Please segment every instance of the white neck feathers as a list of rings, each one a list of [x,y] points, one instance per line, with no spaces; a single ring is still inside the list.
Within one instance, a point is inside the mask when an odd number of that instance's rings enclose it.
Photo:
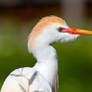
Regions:
[[[52,85],[53,85],[54,80],[56,76],[58,70],[57,57],[56,52],[54,48],[50,46],[46,46],[42,48],[39,48],[37,51],[33,52],[33,55],[37,58],[37,62],[34,67],[34,68],[42,74],[42,77],[43,75],[45,79]]]

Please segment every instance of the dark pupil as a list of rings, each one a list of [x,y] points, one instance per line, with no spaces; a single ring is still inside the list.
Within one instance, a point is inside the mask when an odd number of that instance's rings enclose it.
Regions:
[[[60,28],[62,27],[58,28],[58,31],[61,32],[63,32],[61,31],[65,28]]]

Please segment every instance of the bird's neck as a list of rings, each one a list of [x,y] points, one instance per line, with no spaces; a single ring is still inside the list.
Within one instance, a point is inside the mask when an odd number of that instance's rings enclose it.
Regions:
[[[41,48],[40,48],[34,52],[33,51],[33,55],[37,58],[37,62],[34,67],[34,68],[42,74],[43,77],[44,75],[44,77],[49,83],[53,84],[54,81],[58,70],[57,58],[56,51],[52,46],[45,46]]]

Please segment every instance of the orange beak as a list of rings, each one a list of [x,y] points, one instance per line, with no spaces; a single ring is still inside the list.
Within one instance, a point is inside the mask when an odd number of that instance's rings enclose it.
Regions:
[[[92,35],[92,31],[85,30],[81,29],[72,28],[68,28],[62,31],[65,32],[66,32],[77,35]]]

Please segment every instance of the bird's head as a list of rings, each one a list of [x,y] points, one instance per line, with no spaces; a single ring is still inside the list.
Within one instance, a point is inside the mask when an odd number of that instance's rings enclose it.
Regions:
[[[41,19],[33,29],[30,35],[29,36],[28,44],[28,48],[30,52],[36,49],[37,49],[42,46],[42,47],[46,45],[50,44],[54,42],[66,42],[71,41],[75,39],[80,35],[92,35],[92,32],[91,31],[81,30],[83,29],[70,28],[63,19],[60,18],[55,16],[47,16],[49,17],[45,17]]]

